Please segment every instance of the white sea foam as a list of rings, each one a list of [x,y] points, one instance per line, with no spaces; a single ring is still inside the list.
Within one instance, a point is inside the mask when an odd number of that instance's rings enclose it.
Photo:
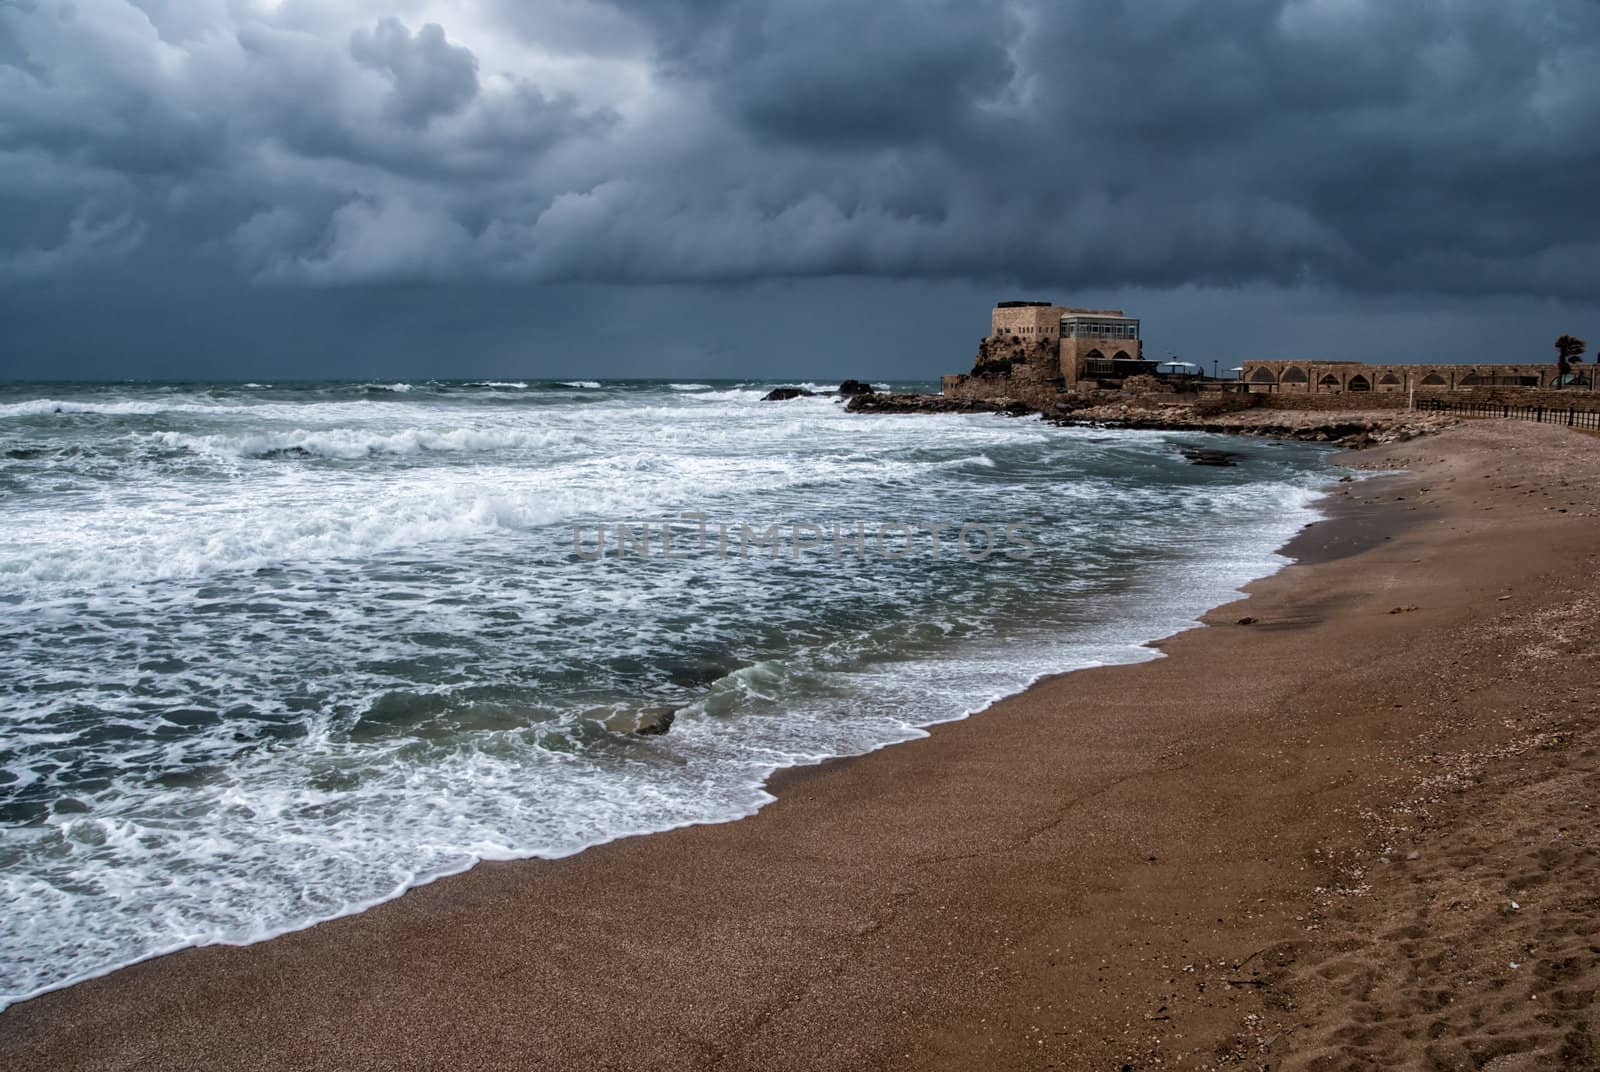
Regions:
[[[594,390],[600,389],[602,385],[598,381],[588,380],[574,380],[570,381],[560,381],[562,386]]]
[[[80,414],[122,416],[153,415],[171,411],[184,412],[226,413],[243,411],[246,407],[217,404],[165,402],[152,400],[134,400],[105,402],[52,399],[47,398],[0,404],[0,418],[21,418],[55,414],[76,415]]]
[[[391,432],[343,428],[307,429],[239,435],[198,435],[176,432],[154,433],[151,438],[164,446],[235,458],[257,458],[275,454],[296,453],[350,461],[374,455],[404,455],[428,452],[483,452],[551,447],[571,448],[576,442],[575,436],[565,431],[503,428],[459,428],[405,429]]]
[[[496,531],[523,531],[578,516],[593,508],[596,500],[551,488],[506,492],[481,479],[459,487],[401,480],[385,490],[362,493],[354,488],[313,494],[297,483],[257,489],[245,500],[205,497],[154,504],[136,499],[105,504],[92,519],[30,524],[31,539],[11,542],[0,562],[0,584],[23,591],[192,579],[212,574],[376,555],[432,544],[485,538]]]
[[[160,399],[147,398],[109,401],[43,398],[0,404],[0,420],[58,415],[69,416],[141,417],[171,414],[224,419],[241,415],[260,420],[288,419],[303,420],[311,413],[331,418],[337,416],[352,417],[390,415],[402,411],[383,408],[411,405],[397,401],[380,405],[369,400],[313,399],[302,402],[241,401],[225,402],[178,396]]]

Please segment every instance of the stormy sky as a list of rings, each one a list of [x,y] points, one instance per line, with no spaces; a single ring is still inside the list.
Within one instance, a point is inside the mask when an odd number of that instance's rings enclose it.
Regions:
[[[1228,365],[1246,357],[1553,360],[1557,333],[1600,337],[1600,1],[1586,0],[491,0],[0,0],[0,377],[252,378],[267,375],[930,376],[967,367],[994,299],[1020,297],[1123,307],[1144,318],[1148,352]]]

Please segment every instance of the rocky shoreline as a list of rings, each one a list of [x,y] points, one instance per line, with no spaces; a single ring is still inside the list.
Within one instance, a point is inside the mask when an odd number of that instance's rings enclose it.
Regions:
[[[852,413],[961,413],[986,412],[1010,416],[1036,415],[1055,425],[1222,433],[1331,443],[1350,449],[1408,440],[1458,423],[1456,418],[1441,414],[1387,410],[1288,410],[1255,408],[1248,395],[1202,396],[1190,401],[1172,402],[1116,393],[1110,398],[1090,396],[1056,403],[1048,412],[1026,401],[1009,398],[983,399],[950,398],[942,395],[869,393],[853,396],[847,406]]]
[[[853,413],[991,413],[1004,416],[1036,416],[1058,426],[1220,433],[1328,443],[1351,449],[1404,441],[1457,424],[1458,418],[1442,414],[1390,409],[1318,409],[1290,410],[1262,407],[1262,395],[1194,393],[1174,399],[1151,392],[1105,391],[1076,396],[1061,396],[1047,410],[1028,400],[1011,397],[969,398],[933,394],[880,392],[864,381],[846,380],[835,393]],[[806,388],[775,388],[762,401],[779,402],[818,394]]]

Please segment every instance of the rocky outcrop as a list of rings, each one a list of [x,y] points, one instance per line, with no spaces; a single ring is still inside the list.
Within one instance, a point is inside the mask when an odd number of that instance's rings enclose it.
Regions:
[[[762,401],[784,401],[802,397],[813,397],[816,393],[807,389],[795,387],[780,387],[772,390],[762,398]]]
[[[875,388],[868,382],[851,379],[847,379],[842,382],[834,393],[844,398],[853,398],[875,393]],[[781,387],[771,390],[761,401],[783,401],[803,397],[815,397],[819,392],[799,387]]]
[[[1012,406],[1022,405],[1021,413],[1038,412],[1030,406],[1006,399],[996,400],[980,400],[952,398],[941,395],[911,394],[883,394],[875,392],[853,396],[846,407],[851,412],[894,413],[1013,412]]]
[[[1456,418],[1441,414],[1387,410],[1370,412],[1294,411],[1257,407],[1247,395],[1210,395],[1187,402],[1172,402],[1107,390],[1081,395],[1054,395],[1047,404],[1003,395],[975,398],[965,396],[876,393],[852,397],[847,407],[850,412],[885,413],[915,413],[984,412],[1016,416],[1041,414],[1046,421],[1064,426],[1094,426],[1151,430],[1225,433],[1330,443],[1352,449],[1413,438],[1456,423]],[[1232,463],[1224,451],[1196,450],[1189,460],[1202,465],[1225,466]]]
[[[1051,412],[1045,419],[1064,426],[1088,425],[1162,431],[1202,431],[1330,443],[1352,449],[1378,444],[1407,440],[1457,423],[1455,418],[1440,414],[1386,410],[1369,413],[1351,412],[1269,410],[1256,408],[1209,414],[1202,412],[1204,405],[1178,404],[1149,405],[1134,399]]]

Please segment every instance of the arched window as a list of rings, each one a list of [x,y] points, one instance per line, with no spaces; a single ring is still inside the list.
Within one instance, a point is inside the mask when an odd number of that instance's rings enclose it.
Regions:
[[[1288,383],[1303,384],[1308,382],[1308,377],[1305,371],[1299,367],[1295,366],[1291,366],[1284,371],[1281,382]]]
[[[1122,361],[1132,360],[1130,356],[1125,350],[1120,350],[1114,355],[1113,360]]]
[[[1319,385],[1323,387],[1338,387],[1340,383],[1339,379],[1334,375],[1330,373],[1324,375],[1319,381]]]
[[[1276,383],[1276,378],[1270,369],[1263,367],[1259,367],[1250,375],[1250,382],[1257,383]]]
[[[1364,376],[1357,374],[1350,379],[1346,384],[1346,390],[1353,392],[1365,392],[1371,390],[1371,383]]]
[[[1447,385],[1447,381],[1443,376],[1436,372],[1430,372],[1419,382],[1423,386],[1443,386]]]
[[[1105,360],[1104,355],[1099,349],[1093,349],[1084,355],[1085,360],[1094,361],[1101,361]]]
[[[1388,372],[1379,378],[1378,384],[1388,386],[1400,385],[1402,381],[1394,372]]]

